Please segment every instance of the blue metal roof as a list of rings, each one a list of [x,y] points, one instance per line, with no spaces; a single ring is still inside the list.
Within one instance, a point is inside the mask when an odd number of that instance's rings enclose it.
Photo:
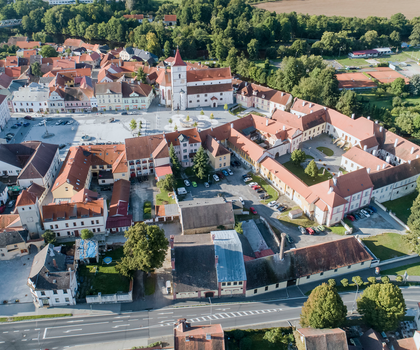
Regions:
[[[218,256],[218,262],[216,268],[218,282],[224,282],[243,281],[247,280],[241,242],[236,231],[234,230],[225,230],[223,231],[213,231],[211,232],[213,239],[215,251],[215,255]]]

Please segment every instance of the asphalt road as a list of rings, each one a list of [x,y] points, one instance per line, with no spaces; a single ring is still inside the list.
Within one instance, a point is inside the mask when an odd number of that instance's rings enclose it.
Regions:
[[[230,303],[196,307],[174,308],[166,308],[155,310],[125,313],[102,316],[90,316],[55,319],[39,320],[4,324],[0,325],[0,349],[62,349],[71,346],[101,343],[123,339],[157,338],[173,334],[173,323],[179,318],[185,317],[194,324],[220,323],[225,328],[247,327],[251,328],[262,324],[269,326],[282,324],[287,325],[287,321],[298,320],[305,297],[299,298],[266,302]],[[408,308],[416,308],[420,295],[420,287],[403,288],[403,292]],[[344,293],[342,297],[350,312],[355,299],[355,293]]]

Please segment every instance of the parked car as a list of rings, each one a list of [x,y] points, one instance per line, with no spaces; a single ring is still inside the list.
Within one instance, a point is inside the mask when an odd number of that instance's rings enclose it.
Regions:
[[[245,203],[242,197],[239,197],[239,201],[240,201],[242,205],[245,205]]]
[[[273,207],[274,209],[278,209],[281,205],[280,203],[276,203]]]
[[[23,125],[23,123],[21,122],[17,122],[15,125],[19,127]]]
[[[38,123],[38,126],[43,126],[44,125],[44,121],[42,121]]]
[[[113,117],[109,119],[109,123],[111,123],[115,121],[115,118]]]
[[[11,126],[12,129],[16,129],[19,127],[15,124]]]
[[[278,207],[278,211],[281,213],[287,210],[287,207],[283,205],[282,205]]]
[[[55,125],[59,125],[63,122],[60,120],[56,122]]]
[[[253,190],[257,190],[261,189],[261,186],[257,185],[256,185],[252,187]]]
[[[205,182],[204,185],[206,188],[209,188],[210,186],[208,182]]]
[[[369,219],[370,215],[366,210],[362,209],[361,212],[362,213],[367,217],[368,217]]]
[[[292,238],[287,234],[286,233],[286,238],[289,244],[293,244],[294,242]]]
[[[310,227],[305,229],[307,230],[307,231],[309,235],[314,235],[315,234],[314,230]]]
[[[251,177],[247,174],[245,174],[241,176],[243,177],[241,178],[246,178]]]
[[[354,220],[355,222],[355,220],[354,216],[353,216],[349,214],[349,215],[346,216],[346,218],[353,222]]]
[[[363,215],[365,214],[361,211],[359,211],[358,210],[357,215],[360,215],[358,216],[362,219],[366,217],[366,215]]]
[[[250,182],[252,183],[248,184],[250,188],[251,187],[252,188],[254,186],[259,184],[255,182]]]
[[[272,201],[268,203],[269,208],[270,207],[274,207],[277,203],[276,201]]]
[[[24,119],[28,120],[32,120],[33,118],[30,116],[25,116]]]
[[[313,226],[315,227],[312,227],[312,228],[314,231],[316,235],[317,235],[321,233],[321,231],[319,231],[317,227]]]
[[[358,213],[354,213],[352,214],[356,221],[360,220],[361,218],[361,217]]]
[[[232,171],[230,170],[232,169],[227,169],[228,174],[232,176],[233,175],[234,175]]]
[[[127,115],[127,113],[128,112],[125,111],[121,112],[121,115]]]
[[[191,185],[189,181],[188,180],[184,180],[184,182],[185,186],[189,187]]]
[[[252,179],[251,177],[248,177],[244,178],[244,180],[245,183],[253,180]]]
[[[13,133],[8,133],[6,136],[6,137],[11,136],[9,137],[13,137],[16,135]]]
[[[370,205],[367,207],[370,209],[375,213],[377,213],[377,210],[374,206]]]
[[[367,207],[363,209],[366,211],[371,215],[375,214],[374,213],[374,211]]]
[[[220,179],[224,179],[225,176],[224,175],[222,172],[218,172],[217,175]]]
[[[319,231],[324,232],[325,231],[325,227],[321,225],[320,225],[317,227]]]
[[[261,199],[267,198],[269,195],[266,193],[264,192],[260,194],[259,197]]]
[[[301,226],[299,226],[298,229],[300,232],[300,233],[304,235],[308,233],[307,232],[305,228]]]
[[[197,187],[197,183],[194,181],[193,180],[192,185],[193,187]]]
[[[222,172],[225,176],[229,176],[229,172],[228,174],[227,170],[223,169]]]
[[[10,208],[12,208],[15,204],[16,200],[12,200],[8,202],[7,206]]]
[[[213,174],[213,178],[217,183],[219,181],[219,177],[215,174]]]
[[[66,147],[66,144],[60,144],[59,147],[59,149],[62,149]]]
[[[25,127],[27,127],[31,124],[29,122],[25,122],[23,125]]]
[[[257,212],[254,207],[250,207],[250,210],[252,214],[257,215]]]
[[[1,207],[0,205],[0,214],[1,214],[5,211],[6,205],[2,205]]]

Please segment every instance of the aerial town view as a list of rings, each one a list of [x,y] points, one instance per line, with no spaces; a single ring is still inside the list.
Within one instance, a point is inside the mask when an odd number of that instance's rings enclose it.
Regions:
[[[277,1],[241,0],[0,0],[0,283],[0,350],[117,350],[140,349],[213,350],[420,350],[420,1],[302,0]]]

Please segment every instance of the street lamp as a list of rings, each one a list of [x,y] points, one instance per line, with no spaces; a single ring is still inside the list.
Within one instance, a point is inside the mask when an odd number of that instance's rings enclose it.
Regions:
[[[209,297],[210,307],[210,324],[211,326],[212,317],[211,319],[212,313],[212,308],[211,297]]]
[[[354,312],[354,310],[355,306],[358,293],[359,286],[356,281],[355,282],[357,286],[357,288],[354,301],[353,304],[351,314],[355,313]]]

